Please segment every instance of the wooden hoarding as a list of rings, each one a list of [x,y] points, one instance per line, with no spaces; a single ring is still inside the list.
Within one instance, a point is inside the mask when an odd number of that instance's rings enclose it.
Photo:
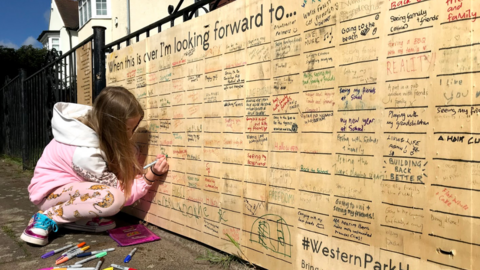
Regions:
[[[216,11],[165,31],[126,48],[112,53],[107,58],[108,85],[124,85],[141,101],[146,113],[138,138],[147,161],[152,161],[156,153],[168,153],[170,169],[165,181],[127,211],[157,225],[228,252],[238,253],[226,234],[238,241],[249,260],[269,269],[478,269],[480,236],[477,232],[480,216],[475,207],[480,199],[480,156],[476,154],[480,139],[479,76],[479,23],[476,18],[480,5],[479,1],[406,1],[346,0],[272,1],[253,0],[234,2]]]
[[[92,55],[91,42],[89,42],[76,50],[77,62],[76,60],[77,66],[77,103],[87,105],[92,105],[92,69]]]

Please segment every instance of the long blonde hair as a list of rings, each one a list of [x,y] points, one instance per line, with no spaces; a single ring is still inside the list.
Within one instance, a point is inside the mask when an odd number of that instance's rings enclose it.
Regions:
[[[136,174],[142,170],[136,158],[134,151],[134,143],[128,135],[126,121],[132,118],[139,117],[143,120],[144,112],[140,104],[133,94],[123,87],[114,86],[104,88],[94,101],[93,108],[86,116],[79,120],[91,128],[97,133],[99,140],[99,147],[104,152],[108,169],[116,175],[127,200],[130,197],[131,189]]]

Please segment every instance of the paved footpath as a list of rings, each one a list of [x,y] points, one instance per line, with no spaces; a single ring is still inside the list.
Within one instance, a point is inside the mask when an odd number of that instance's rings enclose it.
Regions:
[[[109,253],[101,269],[109,267],[111,263],[123,265],[123,260],[133,247],[120,247],[105,233],[87,233],[63,229],[59,229],[55,236],[50,238],[50,244],[44,247],[40,247],[27,244],[19,238],[31,217],[38,209],[29,201],[27,188],[33,172],[22,172],[19,165],[0,159],[0,269],[11,269],[15,270],[26,269],[31,270],[54,266],[55,256],[43,260],[40,256],[55,248],[84,241],[91,246],[91,250],[96,250],[115,247],[115,251]],[[145,244],[139,245],[136,253],[128,266],[139,270],[158,269],[186,269],[191,270],[222,269],[219,265],[213,265],[208,262],[195,260],[199,256],[205,253],[208,248],[196,242],[171,233],[151,225],[147,225],[153,232],[162,237],[162,240]],[[115,218],[118,226],[123,226],[140,223],[138,219],[120,212]],[[249,269],[239,263],[231,264],[231,269]],[[85,263],[83,267],[95,267],[97,260]],[[81,259],[73,259],[71,264]]]

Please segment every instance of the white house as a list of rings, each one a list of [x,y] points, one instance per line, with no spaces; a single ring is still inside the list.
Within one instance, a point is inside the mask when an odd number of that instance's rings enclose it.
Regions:
[[[78,44],[78,31],[79,26],[78,9],[78,5],[77,1],[69,0],[52,0],[51,5],[51,9],[48,30],[43,31],[36,40],[42,43],[44,47],[50,50],[54,48],[65,53],[67,52]]]
[[[78,0],[79,24],[78,36],[80,42],[84,40],[93,34],[92,26],[102,26],[106,28],[105,37],[106,44],[119,39],[131,33],[157,21],[169,15],[168,10],[169,5],[177,6],[179,0],[86,0]],[[184,0],[180,9],[191,5],[199,0]],[[183,21],[182,18],[178,18],[174,24],[179,24]],[[202,11],[199,11],[199,16],[206,13]],[[165,24],[164,29],[168,28],[171,25]],[[150,34],[155,34],[155,31]],[[146,37],[143,34],[142,38]]]
[[[92,26],[102,26],[106,28],[105,37],[105,43],[110,43],[163,18],[169,15],[168,10],[169,5],[177,6],[179,0],[71,0],[52,0],[50,17],[48,30],[43,31],[37,39],[49,50],[54,48],[65,53],[93,34]],[[201,0],[184,0],[181,9]],[[236,0],[220,0],[219,7],[234,1]],[[182,18],[178,18],[175,22],[176,25],[182,22]],[[206,14],[201,8],[197,15]],[[169,28],[170,24],[164,24],[163,29]],[[205,8],[209,10],[208,4]]]

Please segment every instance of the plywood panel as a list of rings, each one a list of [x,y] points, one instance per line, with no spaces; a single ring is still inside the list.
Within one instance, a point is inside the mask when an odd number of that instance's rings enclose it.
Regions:
[[[160,226],[228,252],[237,253],[226,234],[238,241],[247,260],[270,269],[476,269],[480,240],[475,233],[480,215],[476,206],[480,197],[479,158],[476,153],[480,140],[477,122],[480,108],[477,72],[480,73],[477,12],[480,8],[478,1],[378,0],[320,0],[309,1],[251,0],[234,2],[216,11],[165,31],[108,56],[108,85],[125,85],[144,105],[146,116],[142,124],[147,127],[150,139],[145,154],[148,163],[159,152],[169,155],[170,170],[166,179],[147,197],[126,211]]]

